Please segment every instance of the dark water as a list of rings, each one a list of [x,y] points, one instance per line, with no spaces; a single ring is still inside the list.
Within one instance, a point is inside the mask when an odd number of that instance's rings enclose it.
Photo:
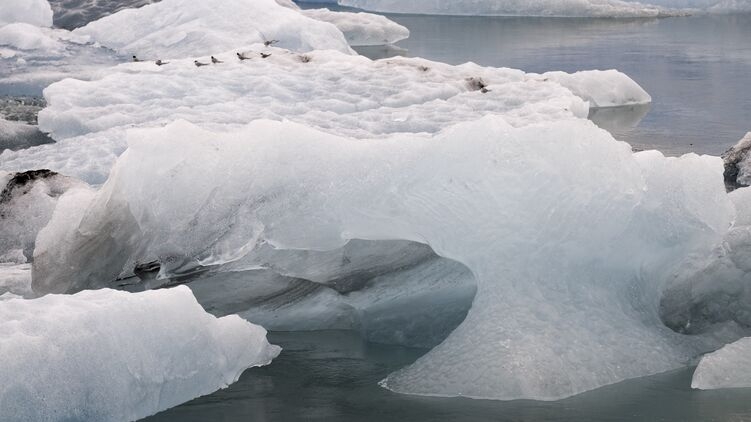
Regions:
[[[703,16],[644,20],[553,18],[420,16],[414,15],[387,15],[411,30],[411,36],[394,47],[376,47],[358,48],[359,52],[372,58],[379,58],[399,54],[457,64],[469,61],[484,65],[516,68],[538,73],[554,70],[570,72],[592,69],[618,69],[635,79],[653,98],[652,106],[637,127],[606,127],[618,138],[640,148],[655,148],[672,155],[691,151],[719,155],[751,130],[751,14],[724,16]]]
[[[272,333],[269,340],[284,347],[282,354],[269,366],[246,371],[238,382],[226,389],[166,411],[145,420],[150,422],[205,421],[292,421],[305,420],[328,421],[610,421],[751,421],[751,389],[712,391],[694,391],[689,388],[693,367],[646,378],[631,380],[556,402],[521,400],[506,402],[501,401],[420,397],[396,394],[379,387],[377,383],[391,371],[412,362],[426,350],[364,343],[355,333],[341,331],[304,333]]]

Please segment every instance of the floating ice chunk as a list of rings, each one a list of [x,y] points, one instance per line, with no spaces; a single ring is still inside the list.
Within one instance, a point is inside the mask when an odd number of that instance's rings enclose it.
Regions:
[[[609,107],[629,105],[641,105],[651,103],[651,96],[633,80],[624,74],[615,70],[592,70],[588,71],[581,71],[569,74],[564,72],[556,71],[544,73],[540,77],[555,81],[569,89],[576,95],[590,102],[591,107]]]
[[[746,337],[704,356],[701,360],[693,375],[691,388],[705,390],[728,388],[751,388],[751,337]]]
[[[18,257],[18,253],[13,251],[21,251],[23,256],[30,258],[33,252],[35,240],[38,232],[47,224],[51,217],[59,196],[69,189],[82,186],[83,182],[46,170],[34,170],[17,173],[0,172],[0,263],[3,256],[13,252],[14,256]]]
[[[334,25],[305,17],[297,11],[280,6],[273,0],[226,0],[218,3],[200,2],[192,0],[165,0],[136,9],[125,9],[75,30],[76,34],[87,35],[103,45],[128,55],[133,54],[148,60],[183,58],[217,54],[228,50],[266,41],[278,40],[278,46],[297,51],[307,51],[319,49],[331,49],[347,53],[352,52],[343,35]]]
[[[48,27],[52,25],[53,13],[52,9],[46,0],[3,0],[2,7],[0,7],[0,26],[20,22],[38,26]]]
[[[396,23],[383,16],[367,13],[336,12],[325,9],[313,9],[303,10],[301,13],[314,19],[334,24],[344,35],[348,43],[353,46],[362,46],[391,44],[409,37],[409,30],[405,27]]]
[[[542,0],[533,2],[516,0],[480,0],[469,2],[464,2],[448,0],[423,0],[406,2],[399,0],[339,0],[339,4],[377,12],[419,14],[459,15],[559,16],[564,17],[654,17],[670,13],[661,7],[648,4],[616,0]]]
[[[111,421],[136,420],[224,387],[236,381],[244,369],[268,364],[281,350],[266,341],[264,329],[233,315],[218,319],[204,312],[187,287],[132,294],[109,290],[87,291],[71,296],[50,295],[34,300],[13,299],[0,302],[0,348],[4,361],[0,369],[0,406],[5,421],[51,421],[84,420]]]
[[[412,365],[389,376],[383,385],[402,393],[506,399],[558,399],[622,380],[681,367],[708,345],[695,337],[680,335],[665,327],[659,317],[659,299],[666,280],[692,256],[705,256],[723,239],[735,213],[722,184],[720,158],[692,155],[669,159],[654,151],[633,155],[629,147],[582,118],[546,121],[515,127],[498,115],[453,126],[433,136],[401,134],[370,140],[346,138],[289,122],[257,121],[234,132],[211,132],[180,120],[163,128],[131,130],[128,150],[120,157],[107,182],[77,212],[59,213],[81,222],[52,220],[36,239],[33,288],[37,291],[73,291],[116,278],[128,264],[156,256],[163,262],[211,262],[215,266],[237,262],[265,243],[281,249],[328,250],[340,248],[350,239],[399,239],[427,243],[437,254],[465,265],[475,277],[478,291],[466,319],[442,343]]]
[[[588,116],[588,104],[557,82],[514,69],[483,67],[472,63],[456,66],[414,58],[396,58],[376,61],[331,51],[318,51],[300,54],[270,47],[271,57],[240,62],[233,51],[214,55],[225,62],[209,68],[196,68],[190,59],[172,61],[170,65],[158,67],[152,63],[127,63],[111,69],[108,75],[90,82],[68,79],[52,85],[44,91],[49,106],[40,113],[39,126],[59,143],[0,155],[0,170],[15,171],[41,166],[96,184],[103,182],[115,157],[125,149],[124,130],[133,127],[158,127],[180,118],[216,130],[229,130],[261,118],[295,121],[330,132],[361,138],[382,137],[392,133],[435,133],[453,124],[491,114],[501,114],[515,127],[539,122]],[[585,72],[587,84],[580,84],[577,93],[588,99],[608,99],[610,104],[629,105],[633,99],[628,90],[619,90],[624,96],[619,99],[614,97],[608,81],[626,84],[627,76],[613,72]],[[607,96],[588,89],[607,89]]]

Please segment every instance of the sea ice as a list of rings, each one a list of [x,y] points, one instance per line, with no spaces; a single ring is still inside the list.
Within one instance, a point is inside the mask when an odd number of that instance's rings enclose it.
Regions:
[[[0,352],[4,358],[0,370],[0,406],[3,421],[64,421],[77,420],[122,421],[139,419],[224,387],[236,381],[244,369],[268,364],[281,350],[267,342],[264,329],[234,316],[216,318],[204,312],[187,287],[137,293],[130,293],[108,290],[87,291],[72,295],[50,295],[33,300],[13,299],[0,301]]]
[[[409,30],[405,27],[394,22],[383,16],[369,13],[360,12],[358,13],[335,11],[323,8],[324,9],[310,9],[300,11],[304,15],[314,19],[334,24],[344,35],[348,43],[352,46],[362,46],[391,44],[409,37]]]
[[[751,388],[751,337],[746,337],[724,347],[703,357],[694,373],[691,384],[692,388],[704,390],[727,388]]]
[[[120,158],[102,189],[75,200],[62,197],[50,223],[39,234],[34,255],[34,292],[81,290],[118,277],[133,263],[158,259],[176,273],[201,263],[212,268],[239,262],[263,245],[289,250],[334,250],[351,239],[416,241],[429,245],[437,254],[467,266],[476,281],[477,292],[466,319],[442,343],[412,365],[389,376],[382,385],[402,393],[506,399],[558,399],[629,378],[653,374],[685,365],[694,356],[719,344],[703,337],[681,335],[667,328],[660,319],[659,303],[664,283],[693,256],[705,256],[722,241],[736,212],[722,185],[720,158],[692,155],[669,159],[654,151],[632,154],[629,145],[619,142],[587,120],[573,117],[514,126],[497,114],[455,125],[431,135],[395,134],[371,140],[342,137],[293,123],[259,120],[233,131],[211,132],[181,120],[161,128],[130,130],[128,149]]]

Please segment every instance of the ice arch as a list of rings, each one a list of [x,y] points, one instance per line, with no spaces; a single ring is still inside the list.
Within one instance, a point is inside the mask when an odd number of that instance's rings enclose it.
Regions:
[[[183,121],[161,128],[130,131],[128,150],[121,156],[104,186],[97,192],[70,191],[62,197],[49,225],[40,233],[36,243],[33,287],[37,292],[87,289],[97,280],[111,279],[139,258],[159,256],[181,268],[189,261],[205,266],[239,262],[262,244],[284,249],[329,250],[342,247],[349,239],[399,239],[427,243],[438,254],[468,266],[477,281],[477,295],[465,321],[442,343],[412,365],[389,376],[382,385],[399,392],[428,395],[480,397],[498,399],[557,399],[626,379],[679,367],[698,352],[698,342],[669,330],[660,321],[658,309],[662,284],[687,257],[706,254],[723,236],[734,215],[723,188],[721,159],[691,155],[669,159],[656,152],[632,153],[629,146],[584,120],[575,118],[514,128],[497,115],[457,125],[434,136],[394,135],[385,139],[356,141],[288,122],[256,121],[234,133],[213,133]]]

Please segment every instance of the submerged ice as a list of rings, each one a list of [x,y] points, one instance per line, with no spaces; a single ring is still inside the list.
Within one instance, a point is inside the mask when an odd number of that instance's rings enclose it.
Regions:
[[[224,387],[236,381],[242,372],[249,367],[267,365],[281,350],[266,341],[264,329],[233,315],[218,319],[205,313],[186,287],[134,294],[109,290],[88,291],[72,295],[50,295],[34,300],[11,299],[0,302],[0,348],[4,361],[0,369],[0,405],[3,421],[54,421],[77,420],[118,421],[139,419]]]

